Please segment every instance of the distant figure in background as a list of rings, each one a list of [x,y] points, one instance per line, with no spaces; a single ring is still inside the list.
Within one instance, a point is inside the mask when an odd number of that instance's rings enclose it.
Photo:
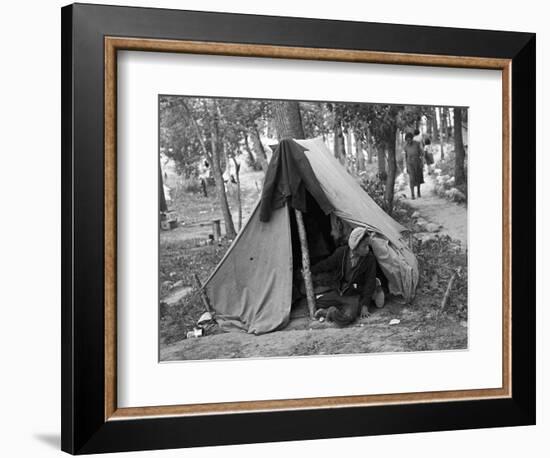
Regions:
[[[431,139],[429,137],[425,139],[424,154],[424,159],[427,166],[427,170],[429,176],[433,173],[434,161],[434,157],[432,149]]]
[[[420,186],[424,182],[423,173],[423,151],[419,142],[413,140],[413,134],[409,132],[405,136],[406,142],[404,146],[404,151],[406,159],[407,172],[409,177],[409,183],[411,191],[411,199],[415,199],[414,187],[417,187],[417,194],[419,198],[421,197]]]
[[[414,132],[413,141],[415,141],[419,143],[422,148],[423,148],[425,144],[423,135],[420,131],[419,129],[415,129]]]

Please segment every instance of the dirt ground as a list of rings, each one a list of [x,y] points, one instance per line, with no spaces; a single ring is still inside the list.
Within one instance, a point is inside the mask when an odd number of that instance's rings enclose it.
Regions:
[[[186,339],[161,349],[161,361],[250,358],[365,353],[379,353],[454,350],[467,348],[467,323],[459,320],[453,315],[438,312],[437,308],[430,305],[429,297],[423,296],[416,299],[414,306],[404,306],[394,302],[388,303],[383,309],[373,310],[370,317],[358,321],[354,324],[345,328],[338,328],[332,323],[313,321],[306,317],[305,310],[293,313],[294,317],[289,325],[283,330],[258,336],[239,332],[231,332],[191,339]],[[399,320],[398,324],[390,325],[390,320]]]

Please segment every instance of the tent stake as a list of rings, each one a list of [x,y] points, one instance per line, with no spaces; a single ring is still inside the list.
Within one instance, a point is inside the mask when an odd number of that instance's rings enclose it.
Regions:
[[[314,291],[310,268],[310,261],[307,240],[307,236],[303,219],[302,213],[300,210],[294,209],[297,223],[300,242],[302,255],[302,272],[304,280],[308,307],[311,319],[313,319],[315,314],[316,308]]]
[[[450,279],[448,284],[442,301],[440,307],[440,311],[444,311],[443,310],[449,298],[452,286],[457,275],[460,275],[461,271],[461,267],[459,267],[453,274]]]
[[[197,274],[193,272],[193,276],[200,296],[206,311],[212,314],[213,316],[214,312],[210,304],[208,298]]]

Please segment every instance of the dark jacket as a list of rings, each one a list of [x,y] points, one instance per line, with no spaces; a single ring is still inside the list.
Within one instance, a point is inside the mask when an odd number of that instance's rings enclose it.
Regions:
[[[338,248],[327,258],[311,267],[312,274],[317,274],[323,272],[331,272],[333,281],[337,288],[338,294],[348,296],[359,295],[361,304],[369,305],[376,286],[376,259],[371,250],[366,256],[360,258],[356,266],[352,268],[350,280],[346,285],[344,279],[345,265],[350,249],[346,245]]]
[[[285,139],[280,142],[274,153],[265,176],[260,205],[260,221],[265,222],[269,221],[273,210],[283,207],[287,202],[291,207],[307,213],[308,209],[306,203],[306,190],[310,193],[325,214],[331,213],[334,209],[321,187],[319,182],[304,152],[306,149],[293,140]]]

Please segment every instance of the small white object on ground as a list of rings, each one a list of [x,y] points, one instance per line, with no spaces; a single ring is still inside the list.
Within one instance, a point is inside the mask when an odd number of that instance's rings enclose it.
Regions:
[[[178,288],[182,286],[183,286],[183,280],[180,280],[176,282],[171,286],[173,289]]]
[[[429,223],[425,225],[425,230],[429,232],[435,232],[439,231],[440,228],[438,224],[433,223]]]
[[[389,325],[396,325],[400,323],[400,320],[398,319],[392,319],[389,323]]]
[[[212,320],[212,316],[210,312],[206,312],[202,314],[198,320],[197,323],[200,324],[204,322],[210,321]]]
[[[188,331],[187,333],[187,337],[188,339],[193,338],[197,338],[202,336],[203,334],[203,330],[199,328],[195,328],[191,331]]]

